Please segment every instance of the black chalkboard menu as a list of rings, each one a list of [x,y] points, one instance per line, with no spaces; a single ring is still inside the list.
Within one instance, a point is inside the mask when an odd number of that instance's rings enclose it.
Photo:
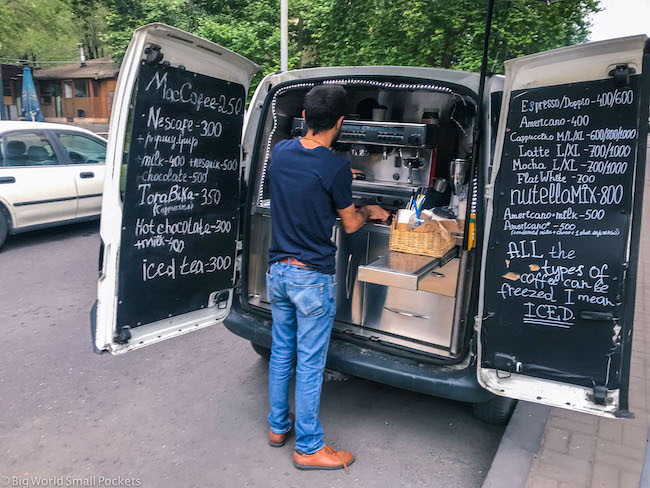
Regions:
[[[641,204],[633,201],[639,137],[640,76],[632,76],[629,86],[619,87],[610,79],[513,91],[510,98],[504,147],[494,189],[494,209],[485,278],[485,315],[486,333],[482,334],[483,366],[589,387],[599,385],[614,389],[618,387],[621,358],[621,336],[629,236],[633,209]]]
[[[118,332],[125,326],[132,328],[158,320],[205,308],[217,292],[233,287],[236,238],[238,230],[240,189],[240,145],[246,93],[242,85],[163,65],[152,66],[142,62],[137,83],[127,161],[119,263],[117,325]]]

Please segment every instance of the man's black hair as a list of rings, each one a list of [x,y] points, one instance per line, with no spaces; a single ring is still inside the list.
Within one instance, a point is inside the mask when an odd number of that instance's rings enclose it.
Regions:
[[[346,116],[348,112],[348,103],[347,94],[344,88],[340,85],[318,85],[310,90],[305,96],[304,105],[305,115],[307,126],[312,129],[314,134],[333,128],[338,120],[342,116]]]

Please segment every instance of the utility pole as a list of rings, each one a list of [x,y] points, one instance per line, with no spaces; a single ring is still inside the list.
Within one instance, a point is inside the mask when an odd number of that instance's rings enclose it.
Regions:
[[[288,0],[281,0],[281,60],[280,67],[281,71],[288,71]]]
[[[4,119],[5,111],[4,98],[3,87],[2,70],[2,66],[0,62],[0,120]]]

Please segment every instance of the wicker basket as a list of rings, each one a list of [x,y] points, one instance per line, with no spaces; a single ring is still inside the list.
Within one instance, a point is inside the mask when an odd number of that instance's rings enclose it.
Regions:
[[[442,257],[456,245],[456,240],[454,235],[446,230],[442,225],[437,225],[435,232],[426,232],[404,231],[396,229],[397,219],[394,217],[391,227],[389,246],[390,250],[413,254],[435,257]]]

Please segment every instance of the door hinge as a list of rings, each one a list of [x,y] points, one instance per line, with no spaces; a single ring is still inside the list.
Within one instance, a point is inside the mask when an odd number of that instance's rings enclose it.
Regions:
[[[494,368],[498,370],[510,372],[521,373],[523,370],[523,366],[522,362],[518,360],[515,356],[504,353],[495,353],[494,355],[493,364]]]
[[[159,45],[153,44],[147,46],[144,51],[146,55],[146,63],[150,65],[154,65],[160,63],[164,56]]]
[[[636,69],[628,66],[627,64],[620,64],[608,73],[611,78],[612,76],[617,87],[629,86],[630,80],[631,75],[636,74]]]
[[[128,326],[124,326],[115,338],[115,342],[122,345],[128,343],[132,336],[130,332],[130,327]]]
[[[474,330],[478,331],[482,326],[484,321],[496,315],[492,312],[488,312],[488,313],[485,317],[475,316],[474,319]]]
[[[592,401],[599,405],[604,405],[606,404],[608,389],[604,386],[595,385],[593,388],[593,394]]]
[[[484,185],[484,198],[486,202],[493,200],[494,186],[494,184],[490,183]]]
[[[230,298],[230,294],[229,290],[223,290],[211,293],[208,299],[208,307],[212,307],[216,306],[217,308],[222,310],[227,308]]]

